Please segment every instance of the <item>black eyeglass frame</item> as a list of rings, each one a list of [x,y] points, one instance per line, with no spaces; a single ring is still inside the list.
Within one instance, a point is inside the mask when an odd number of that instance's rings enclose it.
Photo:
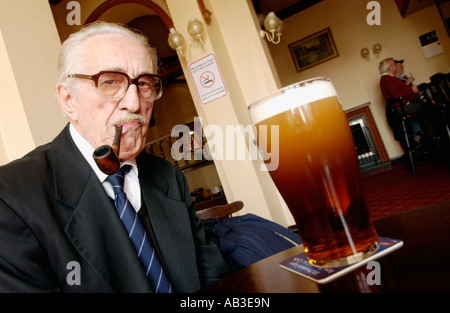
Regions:
[[[137,77],[138,78],[132,79],[125,73],[117,71],[101,71],[98,73],[93,75],[81,74],[69,74],[68,77],[71,77],[83,79],[88,79],[94,81],[97,93],[99,96],[104,97],[119,99],[123,97],[126,93],[131,84],[135,84],[139,92],[138,80],[143,76],[148,76],[159,79],[160,85],[161,85],[159,93],[154,97],[153,101],[160,99],[162,95],[163,91],[163,80],[161,76],[154,74],[142,74]],[[98,94],[98,81],[101,75],[110,73],[113,74],[120,74],[127,78],[127,86],[124,90],[123,94],[117,97],[110,96],[106,96]]]

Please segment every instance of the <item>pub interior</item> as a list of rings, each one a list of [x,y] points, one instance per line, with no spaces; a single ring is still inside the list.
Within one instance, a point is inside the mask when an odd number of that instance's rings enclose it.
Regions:
[[[54,89],[58,51],[62,41],[88,23],[97,20],[126,24],[143,32],[158,52],[162,74],[166,81],[163,97],[155,103],[154,118],[149,128],[147,151],[170,158],[170,147],[164,147],[174,125],[187,125],[194,131],[195,121],[201,122],[199,129],[214,125],[222,129],[224,138],[227,125],[251,125],[247,107],[259,99],[278,89],[309,78],[327,76],[333,82],[347,115],[359,131],[359,136],[365,136],[376,155],[361,151],[362,169],[383,166],[402,157],[405,152],[394,136],[385,116],[385,103],[379,87],[378,63],[385,58],[403,59],[405,70],[415,76],[414,84],[431,83],[430,76],[450,73],[450,1],[388,0],[369,1],[353,0],[144,0],[82,0],[74,1],[64,0],[0,1],[0,65],[4,70],[1,94],[8,106],[0,106],[0,164],[6,164],[54,138],[68,121],[59,111]],[[238,160],[236,153],[230,158],[209,158],[204,155],[200,160],[176,164],[187,177],[192,195],[201,208],[239,201],[245,203],[238,215],[252,213],[288,228],[296,223],[267,172],[260,170],[262,158]],[[302,67],[292,50],[324,30],[335,50],[330,58],[314,60]],[[420,245],[424,243],[411,235],[410,231],[432,231],[419,225],[419,217],[425,214],[419,213],[390,220],[380,227],[388,235],[403,237],[406,251],[412,241]],[[222,88],[217,95],[204,95],[193,71],[194,67],[207,58],[212,59],[218,74],[214,83]],[[260,37],[260,16],[264,17],[274,11],[284,24],[279,44]],[[323,292],[349,289],[356,292],[373,291],[347,286],[361,283],[356,275],[327,287],[307,284],[301,292]],[[450,251],[448,227],[450,203],[429,209],[444,216],[436,230],[444,232],[437,242]],[[188,33],[188,24],[195,18],[202,23],[201,43]],[[168,39],[172,29],[184,37],[185,45],[177,50],[169,46]],[[278,292],[253,285],[247,281],[237,292]],[[233,292],[230,281],[212,287],[208,292]],[[387,272],[397,270],[394,251],[387,263],[384,279],[389,279]],[[403,221],[413,223],[406,235],[387,226],[403,225]],[[450,291],[443,282],[450,274],[443,269],[438,284],[442,291]],[[246,148],[254,144],[237,130],[236,137],[243,136]],[[442,265],[449,260],[448,252],[436,261]],[[380,287],[376,291],[399,291],[392,282],[392,289]],[[250,269],[244,276],[251,280],[255,274]],[[365,158],[373,158],[375,163],[366,166]],[[423,291],[434,290],[429,280]],[[269,272],[263,264],[254,271]],[[286,292],[295,292],[296,283],[291,283],[294,289],[282,288]],[[360,127],[371,127],[369,137]],[[31,78],[36,89],[27,89]],[[370,51],[365,56],[360,53],[365,47]],[[437,215],[426,222],[437,223]],[[422,291],[415,284],[412,291]],[[400,259],[412,255],[408,251]],[[424,36],[433,38],[424,43]],[[269,261],[276,265],[279,259]],[[254,284],[263,284],[255,278]]]

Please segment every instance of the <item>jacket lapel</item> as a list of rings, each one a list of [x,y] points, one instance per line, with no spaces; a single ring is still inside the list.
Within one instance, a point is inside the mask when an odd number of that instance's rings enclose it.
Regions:
[[[200,288],[196,261],[195,248],[189,214],[185,203],[171,198],[167,196],[169,183],[154,170],[150,178],[145,177],[149,170],[145,170],[140,168],[139,172],[141,189],[148,213],[163,259],[169,271],[170,278],[177,292],[184,292],[187,290],[195,290]]]
[[[56,193],[56,199],[73,208],[73,213],[66,226],[65,231],[70,240],[79,253],[99,276],[108,284],[111,291],[134,292],[152,292],[131,243],[110,199],[105,192],[101,183],[73,142],[67,128],[62,135],[70,138],[64,138],[57,146],[54,156],[54,166]]]

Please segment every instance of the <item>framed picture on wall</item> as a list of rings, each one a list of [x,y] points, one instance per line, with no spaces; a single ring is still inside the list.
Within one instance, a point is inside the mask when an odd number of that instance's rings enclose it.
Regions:
[[[329,27],[325,29],[290,44],[289,49],[295,65],[298,72],[300,72],[324,62],[330,60],[339,56]]]

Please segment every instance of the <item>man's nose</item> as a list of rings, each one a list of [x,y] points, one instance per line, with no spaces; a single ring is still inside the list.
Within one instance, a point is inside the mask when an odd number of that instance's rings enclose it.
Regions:
[[[136,85],[134,84],[130,84],[130,85],[125,93],[125,94],[119,103],[119,108],[122,109],[126,109],[130,112],[136,112],[139,110],[140,104],[140,99],[138,90]]]

